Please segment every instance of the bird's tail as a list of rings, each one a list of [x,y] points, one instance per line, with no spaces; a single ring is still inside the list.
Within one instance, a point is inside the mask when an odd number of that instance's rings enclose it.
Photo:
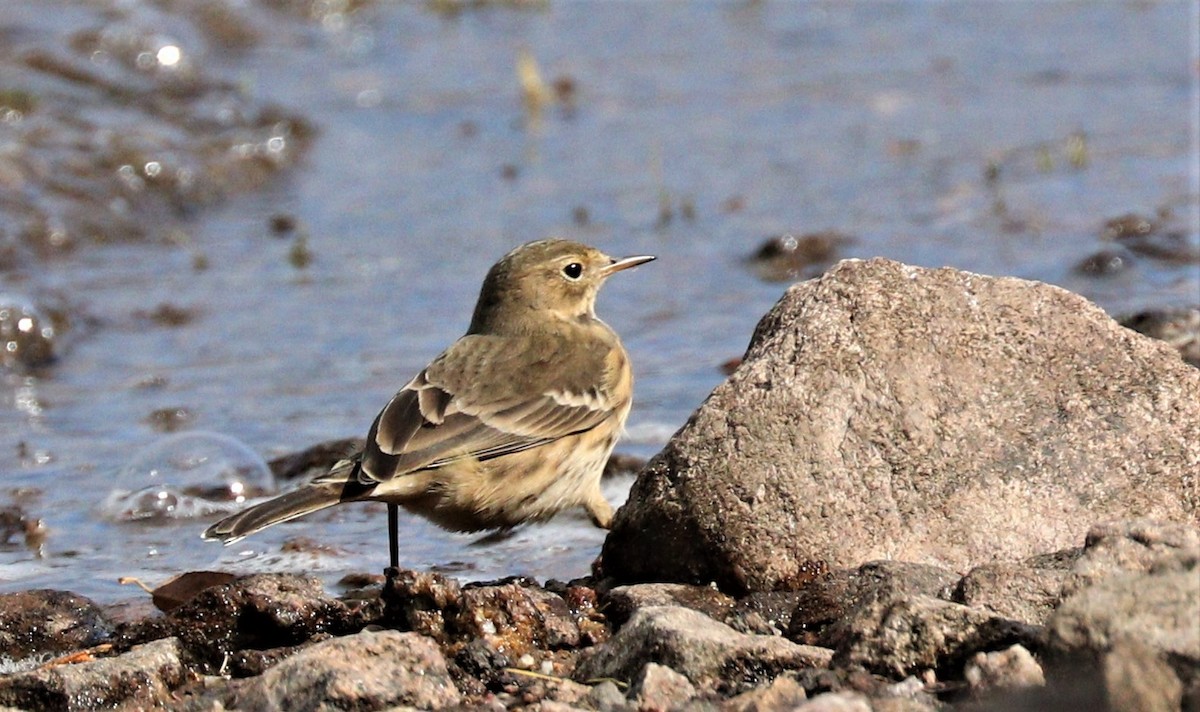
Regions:
[[[223,519],[209,527],[201,536],[205,539],[222,541],[226,546],[270,526],[291,520],[334,505],[341,501],[344,488],[340,483],[328,482],[308,484],[296,490],[251,507]]]
[[[357,500],[370,493],[375,484],[364,484],[359,481],[361,458],[361,453],[336,462],[326,474],[297,489],[248,508],[221,520],[209,527],[202,535],[202,539],[217,540],[229,545],[270,526],[295,519],[345,501]]]

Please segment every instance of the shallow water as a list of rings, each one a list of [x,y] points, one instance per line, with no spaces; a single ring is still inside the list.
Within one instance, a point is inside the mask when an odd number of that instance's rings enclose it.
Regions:
[[[63,252],[27,250],[14,235],[23,218],[12,201],[39,185],[5,183],[4,162],[20,129],[0,121],[0,188],[0,226],[19,257],[0,270],[1,293],[63,308],[72,318],[53,366],[4,372],[0,424],[0,506],[15,502],[49,528],[40,557],[13,538],[0,549],[0,590],[56,586],[108,601],[133,596],[115,578],[132,575],[152,582],[195,568],[311,570],[334,582],[347,571],[380,571],[386,558],[384,509],[370,504],[343,507],[221,549],[196,538],[210,518],[154,523],[113,522],[99,506],[113,487],[113,475],[141,449],[168,437],[147,421],[156,410],[186,409],[184,427],[233,435],[267,458],[336,437],[360,435],[394,390],[465,329],[481,276],[495,259],[519,242],[555,234],[594,243],[612,254],[656,253],[661,260],[611,281],[598,311],[622,336],[634,359],[638,393],[622,452],[651,456],[722,378],[718,364],[741,353],[754,326],[787,285],[763,280],[746,260],[768,236],[833,229],[855,238],[840,256],[871,256],[1049,281],[1085,295],[1115,314],[1200,300],[1198,265],[1123,253],[1132,268],[1105,278],[1077,274],[1073,265],[1111,244],[1101,239],[1104,221],[1130,212],[1155,217],[1194,250],[1200,245],[1200,199],[1197,184],[1195,2],[802,3],[549,3],[525,9],[495,7],[445,14],[421,3],[365,3],[345,14],[333,3],[232,4],[247,22],[222,25],[185,1],[170,13],[148,2],[29,2],[0,7],[0,39],[68,54],[71,35],[85,29],[154,25],[207,77],[236,87],[238,99],[213,91],[190,107],[197,114],[278,104],[317,131],[267,175],[238,173],[204,193],[128,202],[144,234],[119,240],[81,238]],[[586,574],[603,536],[573,513],[490,544],[406,520],[402,544],[403,564],[482,579],[513,574],[566,578]],[[534,55],[547,82],[565,75],[575,84],[573,107],[549,106],[536,118],[522,104],[515,66],[522,47]],[[195,120],[157,124],[161,114],[128,115],[122,95],[98,92],[85,98],[90,120],[123,131],[184,132]],[[311,536],[335,553],[280,554],[282,541]],[[176,326],[148,315],[162,303],[182,307],[191,318]],[[0,91],[39,77],[0,63]],[[297,233],[304,236],[313,261],[303,269],[292,264]],[[171,165],[172,152],[150,140],[144,158]],[[271,217],[292,215],[297,229],[273,235]],[[609,496],[617,502],[631,483],[610,481]],[[112,209],[113,196],[98,190],[97,210]],[[248,143],[270,141],[247,125]]]

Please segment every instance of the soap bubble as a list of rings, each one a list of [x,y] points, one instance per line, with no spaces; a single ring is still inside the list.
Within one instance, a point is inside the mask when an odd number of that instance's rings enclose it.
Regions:
[[[140,450],[115,476],[112,490],[103,505],[104,513],[115,520],[124,521],[186,519],[233,511],[244,506],[247,500],[273,494],[275,487],[273,476],[264,460],[246,445],[232,437],[206,431],[192,431],[170,435]]]

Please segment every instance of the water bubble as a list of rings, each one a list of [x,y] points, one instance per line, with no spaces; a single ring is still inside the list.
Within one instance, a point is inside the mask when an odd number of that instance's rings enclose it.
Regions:
[[[165,437],[139,451],[115,476],[112,490],[103,505],[104,514],[119,521],[187,519],[232,511],[244,506],[246,500],[271,494],[276,490],[273,476],[262,457],[235,438],[213,432],[191,431]]]

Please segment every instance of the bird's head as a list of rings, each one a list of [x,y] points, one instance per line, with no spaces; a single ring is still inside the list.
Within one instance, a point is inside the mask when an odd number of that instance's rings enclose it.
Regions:
[[[471,325],[471,333],[483,333],[526,328],[530,320],[595,318],[595,300],[600,287],[610,275],[652,260],[654,256],[634,256],[615,259],[592,247],[576,242],[559,239],[547,239],[524,244],[511,251],[491,268],[484,282]]]

